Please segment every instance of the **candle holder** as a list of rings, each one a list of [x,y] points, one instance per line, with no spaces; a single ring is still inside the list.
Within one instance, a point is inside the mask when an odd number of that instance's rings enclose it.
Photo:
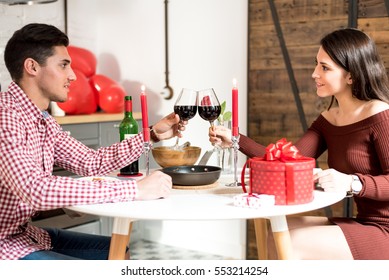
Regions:
[[[238,153],[239,147],[239,135],[237,136],[232,136],[231,141],[232,139],[232,146],[234,153],[234,182],[232,183],[226,184],[226,186],[233,187],[241,186],[241,184],[242,183],[238,182],[237,169]]]
[[[145,141],[147,142],[144,142],[144,152],[146,164],[145,169],[146,167],[146,176],[150,175],[149,174],[149,165],[150,167],[149,159],[149,155],[151,147],[151,143],[149,141]]]

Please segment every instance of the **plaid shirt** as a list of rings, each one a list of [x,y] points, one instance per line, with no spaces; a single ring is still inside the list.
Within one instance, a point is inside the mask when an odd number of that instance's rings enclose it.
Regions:
[[[89,148],[66,133],[47,112],[42,113],[32,102],[16,83],[11,83],[7,92],[0,93],[0,259],[18,259],[34,251],[50,249],[51,243],[47,232],[29,224],[30,218],[35,215],[37,211],[59,208],[80,204],[87,204],[133,200],[137,194],[136,181],[130,180],[124,181],[83,181],[68,177],[52,176],[53,164],[69,170],[74,173],[84,176],[100,176],[105,175],[126,165],[139,158],[143,150],[143,140],[140,134],[135,137],[113,145],[95,150]]]

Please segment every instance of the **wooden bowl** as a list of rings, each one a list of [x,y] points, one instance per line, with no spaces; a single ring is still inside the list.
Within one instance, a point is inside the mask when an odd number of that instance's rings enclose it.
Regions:
[[[186,147],[181,150],[175,150],[171,147],[159,146],[161,147],[154,147],[152,150],[152,154],[156,162],[163,168],[173,166],[194,165],[198,159],[200,155],[201,151],[201,147],[191,146]]]

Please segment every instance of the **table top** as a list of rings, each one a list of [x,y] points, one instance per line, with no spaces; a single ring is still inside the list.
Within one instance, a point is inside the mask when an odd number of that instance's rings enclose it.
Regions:
[[[233,196],[243,193],[241,187],[227,187],[225,184],[233,181],[233,175],[222,175],[216,187],[208,189],[190,190],[182,190],[174,189],[169,197],[163,199],[144,201],[135,201],[73,206],[68,208],[74,211],[102,216],[129,218],[137,220],[220,220],[243,219],[250,219],[295,214],[322,208],[336,203],[344,198],[346,194],[340,193],[327,193],[320,191],[314,191],[314,197],[313,201],[305,204],[293,205],[284,205],[264,206],[256,209],[233,206]]]

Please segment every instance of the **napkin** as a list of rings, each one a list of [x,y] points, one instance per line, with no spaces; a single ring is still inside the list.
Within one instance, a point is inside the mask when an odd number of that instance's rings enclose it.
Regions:
[[[234,206],[249,208],[257,208],[276,205],[275,204],[275,195],[259,194],[254,193],[250,194],[245,193],[243,194],[235,195],[233,198],[233,202]]]

